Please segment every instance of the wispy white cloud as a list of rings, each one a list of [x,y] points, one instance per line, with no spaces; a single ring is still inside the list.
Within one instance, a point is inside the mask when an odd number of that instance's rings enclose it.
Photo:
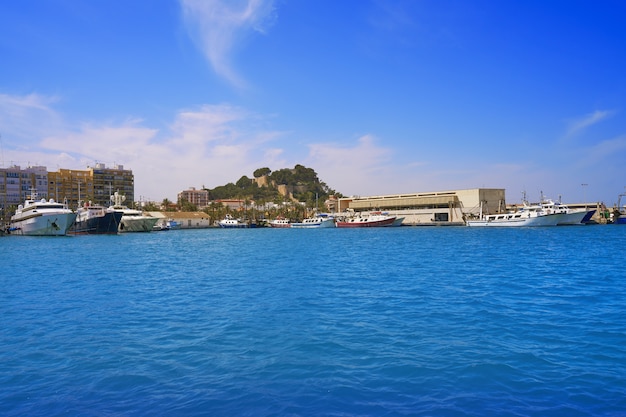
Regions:
[[[626,152],[626,135],[622,135],[615,138],[606,140],[603,141],[586,150],[586,157],[580,160],[583,164],[588,165],[598,164],[607,158],[616,156]]]
[[[263,34],[274,16],[274,0],[180,0],[185,24],[192,38],[198,45],[216,73],[237,87],[241,88],[246,85],[244,81],[233,67],[231,60],[233,50],[246,34],[253,30]]]
[[[373,1],[374,11],[370,14],[369,22],[372,26],[378,29],[390,32],[396,32],[415,25],[415,23],[410,13],[407,12],[406,7],[407,5],[402,3],[385,1]]]
[[[343,193],[358,194],[376,193],[385,189],[389,190],[393,180],[392,171],[390,165],[392,150],[376,145],[376,138],[372,135],[363,135],[351,146],[339,145],[331,143],[318,143],[310,144],[306,165],[314,167],[319,176],[337,190]]]
[[[63,123],[61,115],[54,108],[54,104],[59,101],[59,97],[47,96],[33,93],[25,95],[18,95],[0,94],[0,125],[2,129],[2,133],[12,138],[13,146],[26,147],[34,140],[38,140],[43,136],[54,132],[62,128]]]
[[[576,119],[569,121],[566,136],[570,137],[574,136],[583,132],[588,128],[596,124],[613,116],[617,112],[609,110],[600,111],[599,109],[595,111],[585,115]]]
[[[206,146],[209,142],[213,142],[234,140],[238,134],[236,125],[249,117],[247,112],[240,108],[227,105],[204,105],[198,109],[192,110],[184,110],[178,113],[174,122],[171,127],[172,132],[174,136],[172,140],[173,144],[179,146],[199,148]]]
[[[91,165],[94,161],[121,162],[128,160],[137,160],[156,135],[158,130],[142,126],[142,120],[132,119],[118,124],[112,123],[90,124],[83,124],[78,131],[72,132],[65,131],[43,138],[37,146],[47,150],[77,155],[79,162],[88,161]]]
[[[177,193],[191,186],[200,187],[204,185],[211,187],[235,181],[242,175],[251,175],[254,170],[262,166],[285,167],[284,151],[276,143],[285,133],[266,128],[264,117],[234,106],[224,105],[205,105],[194,109],[184,109],[172,115],[173,120],[169,127],[162,131],[147,125],[145,121],[137,118],[121,121],[107,121],[83,123],[76,123],[77,128],[59,125],[55,129],[18,146],[11,141],[10,146],[3,146],[3,158],[15,165],[44,165],[52,172],[60,168],[71,169],[85,169],[98,161],[110,166],[120,164],[133,171],[135,178],[135,191],[138,196],[159,201],[163,198],[175,199]],[[53,101],[44,97],[32,98],[2,96],[3,103],[28,103],[31,108],[42,108],[35,112],[23,112],[22,121],[24,125],[36,125],[42,110],[61,117],[49,103]],[[15,129],[13,124],[5,136],[14,138]],[[3,145],[9,142],[3,134]]]

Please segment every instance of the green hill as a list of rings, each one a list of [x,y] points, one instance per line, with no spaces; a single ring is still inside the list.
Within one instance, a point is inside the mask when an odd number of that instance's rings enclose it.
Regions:
[[[327,184],[320,180],[316,172],[312,168],[307,168],[302,165],[297,165],[292,169],[285,168],[273,172],[268,168],[260,168],[254,171],[253,178],[243,176],[235,183],[231,183],[208,190],[210,200],[229,199],[245,199],[259,202],[264,201],[268,202],[297,201],[307,203],[307,206],[312,206],[316,200],[323,202],[331,195],[342,197],[343,195],[330,188]]]

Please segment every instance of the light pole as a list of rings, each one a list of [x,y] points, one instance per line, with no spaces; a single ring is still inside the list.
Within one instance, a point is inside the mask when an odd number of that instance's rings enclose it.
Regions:
[[[586,192],[586,188],[588,185],[587,183],[583,183],[582,185],[581,183],[581,187],[583,187],[583,197],[585,204],[585,209],[587,209]]]

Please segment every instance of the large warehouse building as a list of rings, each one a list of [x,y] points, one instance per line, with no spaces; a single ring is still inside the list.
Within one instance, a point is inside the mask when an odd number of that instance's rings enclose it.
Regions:
[[[482,207],[483,213],[493,213],[505,210],[506,206],[504,189],[492,189],[479,188],[475,189],[434,192],[363,197],[347,197],[338,199],[338,212],[360,212],[383,211],[404,218],[402,225],[456,225],[463,224],[468,217],[478,216]]]

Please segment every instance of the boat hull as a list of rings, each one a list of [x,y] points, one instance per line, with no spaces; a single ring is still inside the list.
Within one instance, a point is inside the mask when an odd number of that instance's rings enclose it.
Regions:
[[[614,224],[625,225],[626,225],[626,215],[621,215],[621,216],[617,218],[614,222]]]
[[[108,212],[101,216],[94,217],[83,220],[77,220],[68,232],[71,234],[117,234],[119,229],[122,216],[122,212]]]
[[[287,222],[270,222],[270,227],[275,228],[291,228],[292,226],[292,224]]]
[[[230,229],[247,228],[249,227],[249,225],[245,223],[225,223],[219,222],[218,224],[220,228]]]
[[[568,213],[566,213],[564,219],[558,223],[559,226],[564,225],[584,225],[592,217],[596,210],[583,210],[577,211],[571,211]]]
[[[352,221],[336,221],[336,227],[341,228],[353,228],[376,227],[384,227],[393,226],[396,217],[389,217],[389,218],[378,220],[372,220],[360,219]]]
[[[335,227],[334,219],[323,219],[323,220],[312,222],[304,222],[292,223],[290,227],[294,228],[312,229],[319,228],[330,228]]]
[[[33,236],[65,236],[74,222],[77,214],[69,212],[70,213],[59,213],[43,214],[35,216],[30,216],[23,219],[13,219],[9,226],[9,233],[14,235]]]
[[[564,214],[548,214],[542,216],[523,218],[510,218],[482,220],[469,220],[466,222],[467,226],[474,227],[532,227],[551,226],[555,226],[566,217]]]

